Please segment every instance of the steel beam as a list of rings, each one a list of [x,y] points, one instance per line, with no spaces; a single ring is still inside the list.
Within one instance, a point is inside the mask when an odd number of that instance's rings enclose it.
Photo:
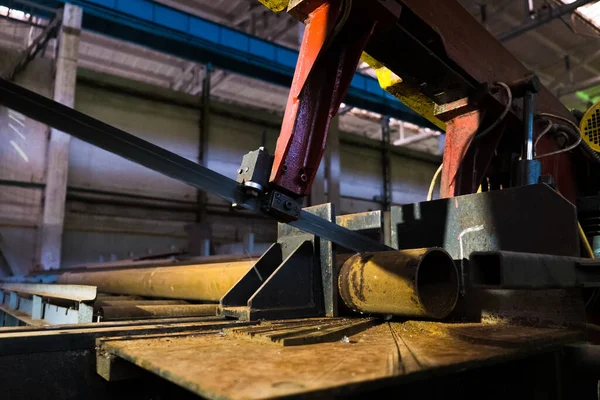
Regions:
[[[596,0],[576,0],[578,1],[552,9],[550,9],[548,14],[536,19],[532,19],[525,23],[509,31],[503,33],[497,36],[498,40],[504,42],[515,38],[529,31],[544,25],[564,15],[572,13],[578,8],[593,2]]]
[[[41,51],[45,49],[50,39],[55,37],[61,25],[62,19],[62,15],[58,14],[46,25],[42,31],[33,41],[28,47],[28,48],[21,53],[15,63],[10,66],[2,75],[3,78],[9,80],[14,80],[17,74],[24,70],[27,66],[37,55]]]

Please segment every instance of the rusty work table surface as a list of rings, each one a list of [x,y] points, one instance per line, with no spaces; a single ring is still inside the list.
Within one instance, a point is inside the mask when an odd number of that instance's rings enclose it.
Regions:
[[[379,385],[397,383],[402,379],[467,369],[544,352],[581,339],[583,332],[562,328],[538,328],[506,325],[458,324],[413,321],[403,322],[380,322],[350,336],[333,342],[288,346],[263,340],[243,334],[243,328],[206,331],[202,333],[177,334],[97,339],[97,352],[125,360],[162,377],[201,396],[212,399],[254,399],[313,393],[343,394],[365,383]],[[260,326],[269,327],[269,322],[263,322]],[[283,325],[279,325],[272,330],[279,330]]]

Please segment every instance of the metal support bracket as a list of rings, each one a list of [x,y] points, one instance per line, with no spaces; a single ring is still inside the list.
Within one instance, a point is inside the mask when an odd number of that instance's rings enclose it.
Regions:
[[[298,317],[313,317],[322,315],[322,297],[321,280],[314,254],[313,244],[309,241],[303,241],[285,260],[281,261],[282,247],[279,243],[273,244],[269,249],[253,267],[220,301],[219,314],[228,317],[234,317],[244,320],[297,318]]]
[[[96,287],[91,286],[71,285],[23,284],[1,284],[0,289],[0,326],[14,326],[25,325],[38,326],[60,324],[91,323],[93,316],[93,308],[91,304],[96,297]]]
[[[288,224],[280,223],[278,227],[278,242],[270,247],[247,274],[221,299],[221,305],[222,315],[250,319],[258,313],[249,306],[249,299],[255,299],[251,306],[257,309],[259,304],[266,309],[272,309],[274,303],[278,308],[285,304],[287,308],[285,317],[305,316],[323,316],[334,317],[338,315],[337,304],[337,275],[334,244],[330,241],[302,231]],[[266,304],[262,303],[265,291],[259,297],[254,297],[262,287],[273,275],[273,281],[270,285],[281,284],[281,288],[286,289],[282,293],[296,293],[295,289],[286,290],[287,286],[295,287],[298,282],[302,282],[304,294],[311,294],[310,299],[305,296],[302,305],[299,309],[293,299],[287,297],[281,300],[276,297],[270,299],[270,303]],[[301,212],[333,223],[336,219],[333,205],[329,203],[306,208]],[[279,270],[285,264],[295,264],[300,257],[300,253],[304,254],[304,263],[292,270],[286,269]],[[290,277],[291,281],[277,282],[274,277],[278,272],[282,277],[294,273],[300,273],[298,277]],[[303,247],[307,241],[310,245],[311,259],[310,261]],[[263,290],[274,290],[273,285]],[[312,269],[307,269],[306,265],[311,265]],[[294,297],[303,298],[297,293]],[[272,314],[267,314],[270,319]]]

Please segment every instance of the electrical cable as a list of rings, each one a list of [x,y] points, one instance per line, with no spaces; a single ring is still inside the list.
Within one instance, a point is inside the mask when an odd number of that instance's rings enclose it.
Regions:
[[[588,157],[590,159],[600,165],[600,155],[590,147],[588,143],[582,140],[580,147],[583,151]],[[562,126],[561,131],[566,133],[573,139],[577,138],[579,133],[570,128],[566,126]]]
[[[584,248],[589,258],[595,259],[595,256],[592,248],[582,227],[580,223],[578,221],[578,232]]]
[[[443,168],[443,162],[438,168],[434,174],[431,181],[429,188],[427,197],[427,201],[428,201],[432,200],[433,196],[433,192],[435,187],[436,182]]]
[[[505,108],[497,119],[482,132],[475,135],[474,139],[476,140],[480,139],[485,136],[486,136],[496,128],[503,120],[506,116],[510,110],[512,103],[513,98],[511,89],[508,85],[502,82],[496,82],[495,85],[504,88],[506,92],[507,96],[507,103]]]
[[[572,135],[573,131],[575,132],[576,139],[575,143],[560,150],[554,151],[540,155],[537,155],[533,158],[538,159],[555,155],[573,150],[582,143],[582,136],[578,126],[573,122],[567,118],[558,115],[547,113],[539,113],[537,116],[557,119],[566,122],[572,126],[574,130],[568,128],[563,126],[559,125],[558,130],[566,132]],[[539,141],[540,137],[537,138],[536,143]],[[546,130],[543,134],[547,134]]]
[[[534,155],[537,156],[537,147],[538,143],[542,137],[544,137],[552,128],[554,124],[553,123],[551,120],[547,120],[548,124],[540,134],[539,134],[534,143]]]
[[[569,119],[555,114],[547,113],[540,113],[536,116],[541,117],[553,118],[556,119],[561,120],[569,124],[577,131],[579,131],[579,127],[572,121]]]

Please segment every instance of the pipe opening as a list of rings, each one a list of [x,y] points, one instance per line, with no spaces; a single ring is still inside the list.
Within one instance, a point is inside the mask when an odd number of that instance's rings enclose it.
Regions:
[[[502,284],[501,271],[501,257],[496,254],[488,254],[484,253],[482,254],[473,254],[470,258],[470,266],[472,283],[477,285],[494,286],[499,286]]]
[[[452,312],[458,299],[459,290],[458,273],[453,260],[444,251],[432,250],[423,256],[418,268],[416,279],[417,293],[422,304],[426,311],[434,318],[444,318]]]

